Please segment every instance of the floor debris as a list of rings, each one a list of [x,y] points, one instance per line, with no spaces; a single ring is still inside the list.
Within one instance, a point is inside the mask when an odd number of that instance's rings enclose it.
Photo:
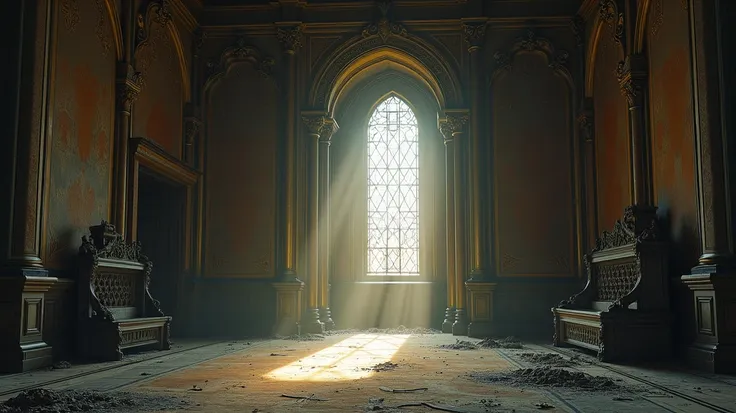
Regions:
[[[281,397],[300,400],[301,401],[328,401],[328,399],[323,399],[314,397],[315,395],[313,394],[309,396],[297,396],[285,394],[281,394]]]
[[[88,412],[113,413],[170,410],[185,408],[190,403],[186,400],[170,396],[139,393],[116,392],[104,393],[90,391],[33,389],[21,393],[0,405],[0,413],[59,413]]]
[[[393,389],[386,387],[379,387],[380,390],[385,392],[396,393],[411,393],[415,392],[428,391],[428,388],[424,387],[423,388],[405,389]]]
[[[439,348],[451,350],[474,350],[478,349],[478,345],[476,343],[464,340],[456,339],[456,343],[450,344],[444,344],[439,346]]]
[[[523,346],[520,340],[512,336],[499,339],[486,338],[477,343],[478,348],[492,348],[515,349],[522,349]]]
[[[592,376],[586,373],[557,368],[543,367],[537,368],[520,369],[509,372],[501,373],[471,373],[470,377],[478,381],[490,383],[501,383],[511,385],[532,385],[550,387],[561,387],[578,390],[593,391],[605,391],[622,390],[624,388],[616,383],[611,378],[596,376]]]
[[[362,370],[369,370],[377,372],[390,371],[395,370],[398,366],[398,364],[390,362],[385,362],[373,366],[369,368],[365,368]]]
[[[569,367],[573,366],[577,364],[570,358],[569,360],[565,358],[558,354],[552,353],[523,353],[519,356],[523,361],[544,366],[555,367]]]

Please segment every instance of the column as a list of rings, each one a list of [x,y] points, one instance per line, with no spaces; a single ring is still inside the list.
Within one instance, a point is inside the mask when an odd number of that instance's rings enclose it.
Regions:
[[[58,280],[48,275],[40,256],[44,185],[44,170],[47,138],[46,129],[49,64],[49,58],[52,54],[47,21],[51,15],[51,2],[47,0],[36,1],[14,2],[5,5],[4,14],[7,38],[3,39],[7,54],[15,64],[7,67],[9,80],[4,96],[6,109],[2,137],[3,147],[0,184],[6,191],[0,210],[4,222],[0,228],[8,231],[0,235],[4,238],[0,243],[4,250],[0,265],[0,304],[3,319],[0,325],[0,373],[17,373],[50,365],[52,361],[52,348],[45,342],[43,317],[47,292]]]
[[[732,218],[730,211],[730,187],[728,166],[725,161],[734,149],[728,147],[727,143],[733,141],[724,127],[728,120],[729,109],[733,104],[732,86],[728,73],[733,73],[733,62],[729,57],[732,52],[726,49],[734,35],[731,23],[726,21],[728,16],[732,15],[734,5],[730,2],[718,2],[711,0],[690,0],[691,35],[693,51],[694,104],[695,112],[699,218],[702,253],[697,266],[687,275],[681,277],[682,282],[692,291],[695,317],[694,331],[695,339],[688,351],[688,361],[693,367],[714,373],[736,374],[736,330],[728,320],[736,316],[736,272],[733,250]]]
[[[307,180],[307,218],[307,308],[302,321],[302,331],[308,333],[324,333],[324,324],[320,321],[319,308],[320,281],[319,266],[319,235],[320,231],[319,224],[320,219],[319,200],[319,158],[320,134],[325,124],[325,116],[318,114],[305,113],[301,115],[308,131],[309,138],[306,144],[307,152],[306,156]]]
[[[297,197],[296,174],[297,160],[296,156],[298,131],[297,126],[297,73],[296,54],[302,43],[302,31],[300,23],[291,22],[289,23],[277,23],[277,37],[282,45],[284,53],[285,73],[284,109],[283,120],[284,128],[279,161],[279,216],[278,223],[279,239],[278,258],[279,272],[278,279],[274,284],[277,293],[276,322],[274,333],[278,335],[292,335],[301,333],[302,293],[305,285],[297,276],[296,261],[297,235]]]
[[[584,232],[585,248],[586,251],[592,249],[598,235],[596,205],[595,154],[594,131],[594,124],[593,103],[591,98],[586,98],[583,103],[583,108],[577,118],[579,131],[584,143],[583,151],[584,163],[584,195],[585,193],[586,231]]]
[[[116,102],[115,133],[113,167],[112,216],[113,223],[124,236],[131,232],[131,227],[134,223],[128,217],[127,201],[128,189],[129,140],[131,133],[131,117],[133,105],[141,90],[142,79],[140,73],[134,71],[133,67],[123,62],[119,68],[120,73],[116,83]]]
[[[455,249],[454,257],[455,261],[455,317],[451,330],[452,334],[462,336],[467,335],[468,323],[465,294],[465,280],[467,257],[465,224],[466,226],[466,199],[465,176],[466,172],[464,159],[466,152],[462,140],[469,117],[468,112],[461,110],[446,111],[444,118],[439,121],[441,131],[447,140],[452,140],[454,158],[453,163],[453,179],[454,197],[452,201],[454,205],[454,217]]]
[[[329,150],[332,136],[340,128],[334,119],[327,118],[323,127],[320,132],[319,159],[319,205],[320,209],[319,228],[319,276],[320,280],[319,309],[320,319],[323,323],[326,330],[333,330],[335,326],[330,309],[330,281],[331,237],[330,208],[330,187],[331,183],[330,172],[330,154]]]
[[[485,40],[486,19],[463,19],[463,31],[470,59],[470,75],[469,96],[471,116],[469,122],[470,146],[470,196],[471,274],[469,281],[484,280],[490,276],[490,269],[488,264],[490,253],[488,246],[488,232],[490,228],[487,224],[489,211],[487,197],[482,190],[486,188],[485,179],[490,169],[484,167],[489,161],[486,142],[484,142],[483,131],[484,108],[483,99],[483,58],[481,50]]]
[[[646,100],[645,95],[647,88],[646,82],[647,76],[646,56],[640,55],[630,55],[618,64],[616,73],[622,93],[627,101],[629,113],[628,119],[632,167],[633,204],[640,207],[651,206],[652,202],[652,190],[649,169],[649,144],[647,136],[647,126],[645,121],[646,109],[645,104]]]
[[[442,333],[452,333],[452,326],[455,320],[456,306],[456,289],[457,283],[456,272],[455,250],[456,246],[455,237],[455,203],[454,170],[455,145],[453,133],[455,126],[446,118],[440,118],[438,121],[438,127],[444,138],[445,149],[446,201],[446,235],[447,243],[446,247],[447,263],[447,305],[442,326]]]

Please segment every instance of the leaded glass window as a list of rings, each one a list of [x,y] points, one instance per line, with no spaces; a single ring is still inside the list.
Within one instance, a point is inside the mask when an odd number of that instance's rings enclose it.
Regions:
[[[407,103],[395,95],[392,95],[377,105],[369,120],[367,160],[368,170],[368,233],[367,268],[368,276],[419,276],[419,163],[418,124],[415,115]]]

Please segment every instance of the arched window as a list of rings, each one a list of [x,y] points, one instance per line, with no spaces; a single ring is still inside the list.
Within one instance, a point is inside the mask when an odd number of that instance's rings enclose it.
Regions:
[[[419,276],[419,160],[418,123],[413,111],[402,99],[395,95],[391,95],[377,105],[368,122],[367,156],[368,178],[368,217],[367,271],[369,276]]]

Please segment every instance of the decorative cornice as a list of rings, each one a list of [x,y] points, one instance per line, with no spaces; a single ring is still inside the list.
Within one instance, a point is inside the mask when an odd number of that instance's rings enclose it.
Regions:
[[[295,24],[283,25],[277,28],[277,32],[276,34],[279,41],[282,45],[284,52],[288,54],[295,54],[298,49],[302,47],[303,43],[303,26],[300,22]]]
[[[468,45],[468,51],[471,52],[475,51],[481,48],[485,40],[485,36],[487,23],[484,19],[483,21],[462,21],[462,29],[464,40]]]
[[[612,38],[615,43],[623,46],[624,24],[624,14],[620,12],[616,0],[600,0],[599,5],[599,13],[601,20],[608,24],[612,31]]]
[[[464,110],[452,111],[454,112],[447,111],[443,118],[438,119],[438,127],[446,142],[452,141],[460,134],[464,132],[466,126],[469,121],[469,113]]]

